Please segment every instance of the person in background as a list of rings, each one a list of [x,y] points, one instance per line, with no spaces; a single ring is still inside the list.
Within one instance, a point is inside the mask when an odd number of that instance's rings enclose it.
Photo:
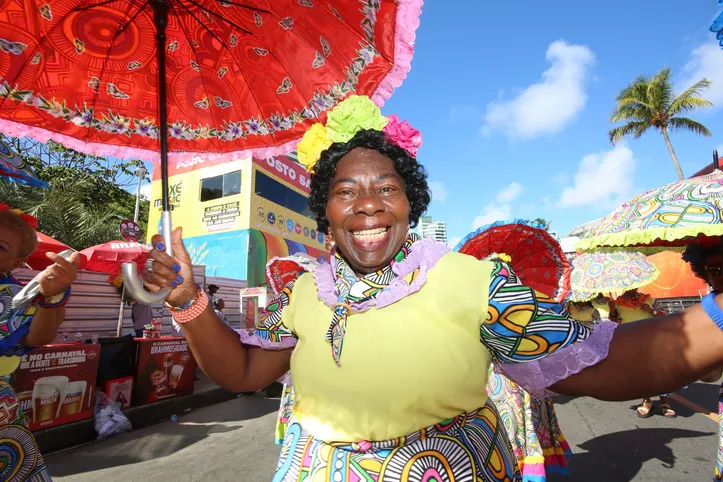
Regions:
[[[228,327],[229,323],[224,313],[223,314],[223,310],[225,307],[225,301],[222,299],[218,298],[213,302],[214,310],[217,316],[218,316]]]
[[[723,292],[723,246],[718,246],[706,247],[699,245],[689,245],[683,255],[683,260],[689,263],[695,275],[706,282],[711,288],[713,292],[718,293]],[[718,405],[719,417],[719,428],[718,437],[717,460],[715,471],[715,480],[721,480],[723,471],[723,382],[719,389],[719,401]],[[701,378],[701,381],[711,383],[718,381],[723,373],[723,369],[720,368]]]
[[[39,275],[40,295],[31,305],[18,309],[11,309],[12,298],[23,288],[12,274],[13,270],[23,265],[31,253],[37,248],[36,218],[11,209],[8,205],[0,204],[0,308],[0,355],[0,409],[4,415],[0,422],[0,445],[8,448],[0,468],[0,481],[44,482],[52,480],[34,437],[26,426],[25,417],[13,389],[8,383],[9,376],[18,368],[22,356],[34,347],[52,343],[55,339],[59,328],[65,318],[65,305],[70,297],[70,287],[77,275],[75,267],[81,259],[77,252],[67,260],[54,253],[46,253],[54,263]]]
[[[636,289],[626,292],[615,300],[614,304],[617,321],[622,324],[651,318],[665,314],[665,312],[659,308],[655,299],[648,295],[640,292]],[[659,395],[660,401],[660,411],[663,416],[667,418],[677,418],[677,413],[671,408],[670,401],[670,393]],[[648,418],[654,415],[653,411],[654,405],[652,397],[645,397],[640,405],[636,410],[637,416],[641,418]]]
[[[152,310],[152,306],[150,305],[143,304],[135,300],[131,300],[131,315],[136,337],[142,337],[146,325],[151,325],[153,316]]]
[[[210,299],[211,304],[213,304],[216,300],[216,294],[220,287],[214,284],[208,284],[207,289]]]

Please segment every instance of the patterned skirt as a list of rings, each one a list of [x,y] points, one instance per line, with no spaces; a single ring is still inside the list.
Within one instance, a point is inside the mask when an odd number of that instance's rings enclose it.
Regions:
[[[548,399],[537,400],[514,382],[490,369],[487,391],[498,412],[512,446],[517,461],[521,469],[524,482],[545,482],[547,473],[554,472],[568,473],[566,455],[570,455],[570,449],[560,429],[553,403]]]
[[[34,437],[27,427],[26,422],[16,398],[15,393],[11,386],[0,380],[0,482],[43,482],[52,481]]]
[[[490,482],[495,481],[518,482],[522,480],[504,428],[493,404],[489,401],[484,407],[473,412],[461,415],[401,438],[378,442],[329,443],[316,439],[301,427],[292,414],[289,420],[273,482],[327,481],[344,482],[409,482],[432,481],[469,482]]]

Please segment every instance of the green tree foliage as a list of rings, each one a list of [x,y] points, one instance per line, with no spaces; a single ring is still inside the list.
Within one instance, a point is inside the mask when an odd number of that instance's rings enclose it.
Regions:
[[[709,88],[712,83],[706,79],[702,79],[677,96],[674,92],[674,87],[670,79],[670,69],[665,68],[653,77],[639,76],[630,84],[620,91],[616,99],[616,107],[611,118],[611,123],[625,122],[625,124],[609,130],[609,140],[615,145],[628,136],[638,139],[651,128],[657,129],[663,137],[670,154],[679,179],[685,178],[668,133],[674,129],[686,130],[710,138],[712,133],[702,124],[682,115],[700,108],[711,107],[712,103],[700,97],[701,92]]]
[[[44,144],[28,139],[5,138],[1,139],[12,147],[28,164],[39,178],[51,184],[49,189],[35,188],[0,180],[0,201],[38,217],[40,231],[78,250],[97,244],[121,238],[118,229],[121,220],[134,218],[136,196],[123,188],[135,185],[137,179],[134,174],[138,167],[143,167],[143,162],[138,160],[126,161],[82,154],[52,141]],[[139,226],[146,231],[149,206],[149,201],[142,197],[139,212]]]

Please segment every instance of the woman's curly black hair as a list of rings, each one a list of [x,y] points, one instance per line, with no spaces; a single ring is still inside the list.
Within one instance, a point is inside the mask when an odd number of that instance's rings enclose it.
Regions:
[[[334,143],[329,148],[322,152],[319,160],[313,168],[310,185],[311,191],[309,199],[309,205],[316,218],[319,232],[326,233],[329,227],[329,223],[326,217],[326,209],[328,201],[330,184],[335,174],[337,164],[347,153],[356,148],[366,148],[374,150],[391,159],[394,163],[396,171],[402,178],[410,208],[409,218],[411,227],[416,227],[420,216],[425,213],[431,200],[426,171],[406,150],[392,143],[383,132],[374,130],[362,130],[346,143]]]
[[[706,281],[705,262],[708,257],[720,253],[722,247],[716,246],[707,247],[702,245],[691,244],[687,246],[685,251],[683,254],[682,259],[690,264],[692,270],[696,276]]]

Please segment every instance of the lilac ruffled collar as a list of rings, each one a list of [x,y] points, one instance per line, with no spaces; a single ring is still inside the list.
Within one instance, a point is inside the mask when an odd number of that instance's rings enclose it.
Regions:
[[[358,313],[366,311],[373,307],[379,309],[386,307],[420,290],[426,282],[428,270],[432,268],[444,255],[451,252],[447,245],[428,238],[424,238],[414,243],[408,256],[400,262],[391,264],[392,271],[395,276],[394,280],[374,298],[363,302],[357,302],[351,303],[352,313]],[[312,270],[317,287],[319,299],[331,308],[338,302],[338,295],[335,285],[333,269],[331,263],[327,262]],[[411,273],[419,267],[419,272],[411,284],[404,278]]]

